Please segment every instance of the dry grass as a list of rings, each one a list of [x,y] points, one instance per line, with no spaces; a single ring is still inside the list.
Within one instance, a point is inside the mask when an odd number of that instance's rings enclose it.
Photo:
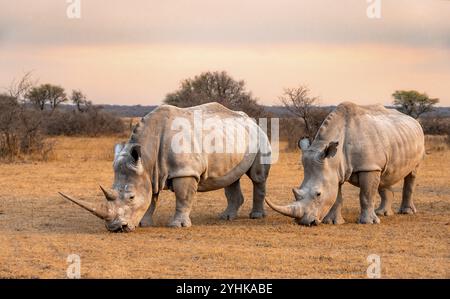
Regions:
[[[450,136],[444,135],[426,135],[425,138],[425,144],[427,153],[434,152],[450,150]]]
[[[192,213],[193,227],[186,229],[172,229],[164,227],[174,212],[174,195],[163,191],[156,219],[157,227],[140,229],[130,234],[109,234],[100,220],[59,197],[56,192],[62,191],[94,201],[103,200],[97,183],[108,185],[112,182],[111,160],[114,138],[58,138],[55,160],[47,163],[0,164],[0,277],[20,277],[61,278],[66,276],[67,256],[73,253],[81,255],[82,277],[157,278],[290,278],[314,277],[329,278],[366,277],[367,256],[374,253],[381,256],[383,277],[449,277],[450,171],[450,151],[435,152],[427,156],[419,176],[416,197],[417,216],[397,215],[382,218],[381,225],[359,225],[355,223],[359,211],[358,190],[347,184],[344,189],[344,217],[348,222],[340,226],[324,225],[309,228],[296,225],[289,219],[268,209],[268,217],[261,220],[251,220],[247,218],[251,205],[251,185],[248,179],[243,179],[243,189],[246,201],[237,220],[229,222],[219,220],[217,215],[227,205],[222,191],[199,194]],[[282,153],[280,161],[272,168],[267,194],[274,202],[291,202],[291,188],[302,180],[298,153]],[[397,191],[394,208],[399,207],[400,195]],[[400,192],[400,185],[395,189]]]

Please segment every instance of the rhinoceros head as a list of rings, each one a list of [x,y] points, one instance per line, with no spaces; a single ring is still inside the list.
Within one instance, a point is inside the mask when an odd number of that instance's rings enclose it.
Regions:
[[[109,231],[118,232],[129,232],[134,230],[150,205],[151,183],[147,173],[144,170],[144,166],[141,151],[141,146],[137,144],[130,143],[126,144],[117,144],[115,147],[115,156],[113,165],[114,171],[114,182],[112,190],[107,190],[100,186],[107,200],[98,206],[91,203],[70,197],[64,194],[59,193],[65,198],[80,206],[105,221],[106,226]]]
[[[266,198],[266,201],[271,208],[284,215],[295,218],[297,224],[310,225],[316,225],[320,223],[332,206],[336,199],[338,187],[337,167],[333,160],[337,152],[338,142],[330,142],[318,148],[310,146],[309,139],[305,138],[299,141],[299,146],[303,152],[302,161],[304,168],[304,180],[299,188],[293,188],[295,200],[293,204],[282,206],[277,205],[271,202]]]

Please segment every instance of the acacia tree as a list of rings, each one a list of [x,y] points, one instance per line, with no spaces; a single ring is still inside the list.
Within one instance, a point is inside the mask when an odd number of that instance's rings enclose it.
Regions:
[[[292,88],[285,88],[283,95],[279,98],[281,102],[287,110],[296,116],[301,118],[304,122],[305,126],[305,130],[308,136],[313,136],[313,129],[314,129],[312,125],[313,121],[313,108],[319,101],[318,97],[309,96],[310,92],[309,88],[303,85],[298,86],[300,87]]]
[[[433,106],[439,102],[439,99],[435,98],[431,98],[425,93],[421,93],[417,91],[413,90],[406,91],[404,90],[396,90],[392,95],[394,99],[393,103],[397,108],[400,111],[416,119],[420,117],[420,115],[433,110]]]
[[[238,110],[243,111],[252,116],[259,116],[262,112],[262,108],[257,104],[257,99],[252,96],[251,92],[246,91],[244,80],[236,81],[224,71],[221,72],[204,72],[197,76],[183,80],[179,89],[172,93],[167,94],[164,103],[180,107],[188,107],[202,104],[210,102],[217,102],[233,110]]]
[[[29,92],[27,93],[27,97],[31,103],[33,103],[38,109],[43,110],[45,109],[45,104],[48,103],[53,111],[57,108],[58,105],[68,100],[65,93],[64,88],[56,85],[48,84],[43,84],[36,87],[31,88]]]

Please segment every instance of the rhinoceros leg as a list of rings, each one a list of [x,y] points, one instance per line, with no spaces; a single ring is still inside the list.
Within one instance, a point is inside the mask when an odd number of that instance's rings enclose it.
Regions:
[[[343,201],[342,193],[341,190],[342,184],[340,184],[338,188],[338,194],[335,202],[331,209],[322,221],[322,223],[329,224],[342,224],[346,222],[342,216],[341,212]]]
[[[252,219],[257,219],[265,217],[264,203],[266,192],[266,182],[269,172],[270,168],[270,164],[262,164],[261,153],[258,153],[251,167],[247,172],[247,176],[252,180],[253,186],[253,205],[252,210],[249,216]]]
[[[172,220],[169,224],[170,227],[191,227],[190,213],[193,199],[197,190],[197,180],[192,177],[183,177],[181,178],[174,178],[172,182],[173,184],[173,188],[176,198],[176,212]]]
[[[153,219],[153,215],[155,210],[157,206],[158,199],[159,193],[157,194],[153,194],[152,196],[151,203],[149,207],[141,220],[139,225],[142,227],[148,227],[153,225],[154,224]]]
[[[240,179],[235,182],[226,188],[225,186],[225,193],[227,200],[227,208],[220,214],[220,218],[224,220],[232,220],[236,218],[240,207],[243,203],[244,202],[244,198],[241,191],[240,184]]]
[[[376,214],[380,216],[388,216],[393,215],[393,212],[391,206],[393,200],[394,194],[391,188],[392,187],[386,187],[384,188],[380,188],[379,190],[379,194],[381,198],[380,206],[375,210]]]
[[[400,215],[401,214],[412,214],[416,213],[416,209],[413,202],[412,197],[413,191],[414,191],[416,175],[416,171],[413,171],[405,177],[404,181],[401,206],[399,210]]]
[[[380,171],[372,171],[370,172],[359,172],[358,176],[360,188],[360,201],[361,211],[358,222],[362,224],[376,224],[380,223],[380,220],[375,213],[374,208],[374,198],[378,190],[380,181]]]
[[[263,218],[266,216],[264,208],[264,202],[266,191],[266,182],[257,182],[253,181],[253,205],[252,210],[249,216],[252,219],[258,219]]]

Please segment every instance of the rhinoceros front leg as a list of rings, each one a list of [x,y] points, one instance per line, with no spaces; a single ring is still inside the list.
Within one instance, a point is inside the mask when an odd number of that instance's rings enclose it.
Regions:
[[[155,210],[156,210],[158,199],[159,193],[155,194],[152,194],[151,204],[150,205],[146,212],[141,220],[139,225],[142,227],[146,227],[153,226],[154,222],[153,221],[153,215]]]
[[[341,190],[342,184],[340,184],[338,188],[338,194],[335,202],[331,209],[322,221],[322,223],[329,224],[342,224],[346,222],[342,216],[341,211],[343,203],[343,199]]]
[[[380,181],[380,171],[372,171],[370,172],[359,172],[358,176],[360,188],[360,199],[361,213],[359,217],[359,223],[364,224],[376,224],[380,223],[380,220],[375,213],[374,208],[374,198],[378,190]]]
[[[227,208],[220,214],[220,218],[224,220],[232,220],[236,218],[240,207],[243,203],[244,202],[244,198],[241,191],[240,184],[240,180],[238,180],[226,188],[225,189],[225,193],[227,200]]]
[[[172,180],[173,185],[173,189],[175,193],[176,199],[176,211],[174,216],[172,220],[169,224],[170,227],[191,227],[190,213],[193,199],[197,190],[197,180],[192,177],[184,177],[182,178],[176,178]]]
[[[380,216],[388,216],[393,215],[392,207],[391,207],[394,195],[393,191],[392,191],[391,187],[386,187],[388,188],[383,188],[379,189],[379,194],[381,198],[380,206],[375,210],[376,214]]]

